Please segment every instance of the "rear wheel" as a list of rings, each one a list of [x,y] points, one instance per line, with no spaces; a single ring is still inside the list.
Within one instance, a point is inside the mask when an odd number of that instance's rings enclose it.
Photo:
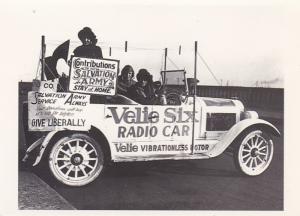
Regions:
[[[273,142],[267,134],[260,130],[251,130],[239,139],[236,144],[234,151],[234,159],[236,167],[239,171],[246,175],[251,176],[256,176],[262,174],[269,166],[272,160],[274,149]]]
[[[86,185],[95,180],[103,170],[104,166],[104,153],[100,145],[92,138],[85,134],[73,134],[69,136],[61,138],[55,143],[50,151],[48,159],[49,165],[50,170],[55,179],[62,183],[66,185],[73,186],[81,186]]]

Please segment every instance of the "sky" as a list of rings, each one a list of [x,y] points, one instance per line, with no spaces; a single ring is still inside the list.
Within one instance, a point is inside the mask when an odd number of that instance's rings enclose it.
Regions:
[[[46,56],[51,55],[53,50],[61,43],[69,39],[71,39],[70,56],[76,46],[81,45],[77,35],[78,31],[87,26],[91,27],[98,39],[98,45],[102,48],[104,58],[111,58],[120,60],[120,68],[127,64],[132,65],[136,73],[141,68],[146,68],[157,80],[163,65],[164,48],[168,48],[167,69],[185,69],[191,78],[194,74],[194,42],[198,41],[197,77],[202,85],[220,85],[247,86],[257,86],[284,87],[283,56],[284,42],[284,9],[279,5],[273,4],[259,5],[223,4],[212,5],[206,4],[202,5],[193,3],[185,4],[147,4],[133,3],[129,4],[119,3],[111,4],[93,1],[81,2],[76,1],[48,2],[42,4],[30,2],[11,5],[11,10],[6,10],[2,14],[9,22],[4,23],[4,28],[10,29],[9,40],[13,39],[18,48],[18,65],[21,69],[18,73],[18,79],[24,81],[30,81],[35,78],[40,52],[41,35],[45,35],[47,48]],[[59,62],[58,67],[59,72],[69,72],[64,62]],[[204,59],[216,78],[216,80],[201,60],[200,56]],[[124,42],[128,40],[128,53],[124,52]],[[16,55],[16,50],[7,51],[12,56]],[[109,56],[109,47],[112,47],[112,56]],[[181,45],[181,56],[177,53]]]

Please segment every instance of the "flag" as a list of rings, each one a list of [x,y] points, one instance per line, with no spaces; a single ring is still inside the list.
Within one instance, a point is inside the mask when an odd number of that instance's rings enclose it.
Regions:
[[[57,78],[59,78],[59,75],[56,68],[58,60],[60,59],[64,59],[67,64],[68,53],[69,51],[70,40],[67,40],[56,48],[51,56],[45,58],[45,75],[47,80],[51,80]]]

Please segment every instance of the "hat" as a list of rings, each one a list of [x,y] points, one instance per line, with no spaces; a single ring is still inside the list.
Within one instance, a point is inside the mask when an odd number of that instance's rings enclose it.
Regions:
[[[152,75],[145,69],[140,69],[137,75],[137,77],[136,75],[138,81],[144,81],[142,80],[150,81],[152,79]]]
[[[91,41],[95,44],[97,41],[96,36],[91,29],[92,28],[86,27],[83,28],[83,29],[78,32],[78,36],[81,41],[83,42],[85,38],[87,38],[91,39]]]

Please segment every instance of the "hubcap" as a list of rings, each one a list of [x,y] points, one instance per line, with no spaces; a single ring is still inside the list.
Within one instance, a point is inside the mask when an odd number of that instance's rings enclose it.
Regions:
[[[80,165],[83,161],[83,156],[77,153],[76,153],[72,155],[70,160],[72,164],[76,166]]]
[[[251,151],[251,157],[257,157],[258,155],[258,149],[257,148],[253,148]]]

